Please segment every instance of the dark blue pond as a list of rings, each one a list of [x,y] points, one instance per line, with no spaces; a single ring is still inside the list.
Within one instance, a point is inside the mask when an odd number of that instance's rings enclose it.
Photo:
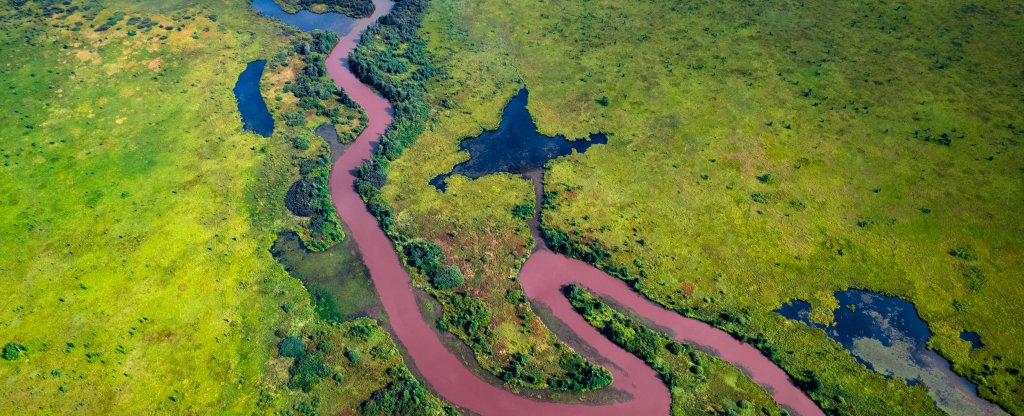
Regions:
[[[526,107],[528,100],[528,92],[524,87],[505,107],[498,128],[492,131],[486,131],[476,137],[463,140],[460,144],[461,149],[470,153],[470,159],[455,166],[451,172],[437,176],[429,183],[444,192],[447,188],[446,179],[453,174],[463,175],[473,179],[495,173],[522,173],[541,168],[550,160],[577,152],[585,152],[592,144],[607,144],[607,137],[603,134],[591,134],[588,140],[568,140],[563,136],[550,137],[537,132],[536,124]]]
[[[268,137],[272,135],[274,128],[274,122],[260,91],[260,81],[266,64],[266,60],[258,60],[249,63],[244,71],[240,74],[233,91],[238,103],[238,109],[241,114],[244,129]]]
[[[960,333],[960,338],[971,343],[973,349],[982,348],[984,345],[979,334],[975,332],[964,331]]]
[[[840,307],[833,311],[834,325],[826,326],[810,320],[811,305],[807,301],[795,300],[775,310],[783,316],[823,330],[830,337],[838,342],[858,360],[869,368],[888,377],[897,377],[907,380],[908,384],[923,383],[940,408],[950,414],[1006,414],[999,407],[979,397],[976,385],[952,371],[950,362],[936,352],[927,348],[927,343],[931,335],[927,325],[919,316],[914,305],[909,301],[868,291],[853,289],[834,293]]]
[[[351,29],[356,19],[340,13],[333,12],[320,14],[311,12],[307,10],[302,10],[294,14],[285,12],[274,0],[253,0],[252,7],[261,14],[278,19],[287,24],[307,32],[319,29],[320,30],[331,31],[341,36],[347,34]]]

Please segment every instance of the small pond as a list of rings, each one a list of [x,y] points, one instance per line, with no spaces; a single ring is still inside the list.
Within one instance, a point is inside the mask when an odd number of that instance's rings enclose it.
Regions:
[[[306,286],[317,314],[322,318],[330,321],[341,322],[363,316],[380,317],[380,302],[365,267],[357,253],[354,241],[348,237],[334,246],[321,252],[312,252],[306,248],[297,234],[293,232],[280,232],[271,249],[272,254],[292,276],[300,280]]]
[[[241,115],[244,130],[253,132],[265,137],[270,137],[274,129],[274,121],[261,94],[260,87],[261,78],[266,64],[266,60],[258,60],[249,63],[244,71],[240,74],[233,90],[238,104],[238,109]]]
[[[273,0],[253,0],[252,7],[258,12],[266,16],[278,19],[286,24],[307,32],[315,30],[321,30],[330,31],[342,36],[348,33],[352,28],[356,20],[344,14],[332,12],[326,13],[314,13],[307,10],[302,10],[296,13],[287,13]]]
[[[839,308],[833,311],[835,324],[827,326],[810,320],[811,304],[797,299],[775,310],[785,317],[821,329],[851,352],[854,357],[869,368],[888,377],[900,377],[910,384],[923,383],[939,408],[952,415],[969,414],[1006,415],[999,407],[979,397],[976,385],[952,371],[950,362],[936,352],[927,348],[927,342],[931,335],[927,325],[919,316],[914,305],[906,300],[863,290],[852,289],[836,292],[835,296],[839,303]]]
[[[524,87],[504,108],[502,118],[496,130],[483,132],[477,137],[463,140],[460,144],[461,149],[469,152],[470,159],[455,166],[451,172],[437,176],[429,183],[443,192],[447,189],[446,179],[453,174],[463,175],[473,179],[495,173],[521,173],[542,168],[548,161],[558,157],[570,155],[574,152],[585,152],[592,144],[607,144],[607,137],[603,134],[591,134],[588,140],[568,140],[563,136],[550,137],[537,132],[536,124],[526,107],[528,100],[528,92]]]

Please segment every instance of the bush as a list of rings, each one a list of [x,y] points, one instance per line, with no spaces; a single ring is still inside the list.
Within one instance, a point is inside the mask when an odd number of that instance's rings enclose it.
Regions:
[[[357,366],[361,360],[361,351],[354,349],[348,349],[345,354],[349,361],[352,366]]]
[[[21,354],[27,353],[27,348],[18,343],[12,342],[7,344],[3,348],[3,358],[8,361],[14,361],[19,359],[23,355]]]
[[[310,145],[309,139],[301,136],[293,137],[292,144],[295,149],[301,150],[305,150],[309,149]]]
[[[317,184],[315,179],[311,178],[302,178],[292,184],[286,194],[285,205],[294,215],[308,217],[314,213],[313,204],[314,197],[317,192]]]
[[[533,215],[533,206],[530,204],[523,204],[517,205],[513,208],[513,215],[517,218],[525,220],[531,218]]]
[[[304,354],[305,350],[305,346],[301,339],[293,336],[289,336],[281,340],[278,346],[278,352],[282,357],[296,358]]]
[[[464,283],[465,279],[463,275],[459,269],[453,266],[447,265],[441,265],[441,266],[434,268],[430,276],[431,278],[431,284],[436,288],[442,290],[451,289],[460,286]]]
[[[291,376],[288,386],[294,389],[298,388],[306,392],[311,391],[314,386],[321,380],[331,374],[327,366],[322,353],[316,350],[311,350],[297,357],[293,365],[288,369]]]
[[[411,266],[415,267],[421,270],[426,270],[445,260],[445,256],[440,246],[436,243],[432,241],[415,241],[404,245],[404,250],[407,257],[407,263]]]

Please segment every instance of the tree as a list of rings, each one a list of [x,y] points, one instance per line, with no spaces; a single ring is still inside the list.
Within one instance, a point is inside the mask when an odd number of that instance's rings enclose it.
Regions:
[[[458,268],[448,265],[442,265],[433,269],[433,273],[431,273],[431,283],[435,288],[443,290],[451,289],[462,285],[465,280],[464,276]]]
[[[279,354],[284,357],[295,358],[301,356],[305,351],[305,346],[301,339],[293,336],[288,336],[281,341],[278,345]]]
[[[12,342],[7,344],[3,348],[3,356],[5,360],[10,361],[14,361],[20,358],[22,354],[27,353],[27,348],[18,343]]]

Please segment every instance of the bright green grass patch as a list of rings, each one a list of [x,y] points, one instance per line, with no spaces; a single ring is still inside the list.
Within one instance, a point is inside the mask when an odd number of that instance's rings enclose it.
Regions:
[[[467,274],[467,284],[495,311],[511,309],[501,293],[516,287],[513,274],[532,246],[524,223],[511,215],[514,206],[531,200],[529,182],[505,174],[472,181],[452,177],[448,193],[439,193],[426,182],[468,157],[457,149],[457,141],[497,125],[502,106],[524,82],[531,92],[529,108],[543,134],[582,137],[597,131],[609,133],[610,144],[553,162],[545,179],[553,207],[544,211],[544,225],[610,253],[604,265],[636,279],[637,288],[657,301],[749,339],[798,378],[812,376],[822,382],[811,396],[829,410],[859,413],[884,412],[924,413],[937,411],[922,390],[871,372],[823,333],[787,322],[772,311],[791,298],[809,299],[818,311],[831,310],[833,291],[857,286],[911,299],[936,335],[930,343],[980,386],[981,394],[1018,413],[1024,409],[1024,357],[1013,341],[1020,337],[1015,300],[1024,294],[1012,271],[1021,268],[1022,155],[1018,142],[1024,132],[1019,61],[1020,6],[1000,4],[880,4],[692,2],[530,1],[517,2],[434,0],[421,31],[442,75],[427,86],[434,112],[427,132],[392,166],[385,194],[396,210],[398,227],[410,234],[440,241],[449,257]],[[524,332],[493,341],[499,345],[547,344]],[[963,329],[979,332],[987,347],[972,351],[957,335]],[[965,259],[948,253],[969,246],[977,258]],[[813,318],[827,323],[832,317],[820,312]]]

